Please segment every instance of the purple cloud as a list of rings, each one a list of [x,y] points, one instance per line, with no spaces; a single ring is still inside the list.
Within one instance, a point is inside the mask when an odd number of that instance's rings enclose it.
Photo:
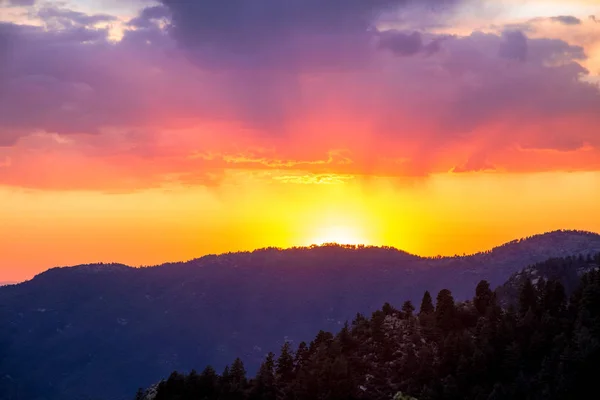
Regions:
[[[101,101],[108,100],[96,97],[106,90],[115,90],[114,84],[127,84],[114,79],[119,75],[105,68],[107,60],[101,58],[108,56],[112,58],[112,50],[107,40],[107,31],[76,26],[68,29],[46,31],[42,28],[9,24],[0,24],[0,43],[8,44],[1,47],[0,71],[0,145],[9,145],[20,136],[26,135],[36,130],[45,130],[64,133],[86,132],[93,133],[98,131],[99,121],[105,117],[109,123],[119,112],[105,113],[107,104],[102,107]]]
[[[89,15],[84,13],[62,8],[51,6],[46,6],[38,10],[33,11],[34,15],[45,21],[47,23],[55,23],[60,25],[69,27],[76,26],[92,26],[101,22],[110,22],[118,20],[115,16],[104,14],[99,14]]]
[[[550,148],[567,151],[572,149],[575,141],[580,148],[584,142],[600,146],[600,137],[591,127],[600,121],[600,116],[596,111],[600,106],[600,92],[597,87],[579,80],[588,72],[576,62],[586,57],[582,49],[559,40],[539,39],[524,40],[524,35],[498,36],[477,34],[465,38],[448,41],[444,50],[450,54],[446,64],[450,78],[461,82],[450,106],[438,108],[444,112],[438,118],[449,131],[448,137],[452,137],[451,132],[461,132],[464,136],[490,125],[500,124],[504,127],[493,140],[492,149],[523,141],[530,142],[533,148]],[[581,121],[580,132],[565,131],[559,123],[564,118],[572,118]],[[503,58],[520,60],[518,64],[502,62]],[[492,48],[499,48],[499,58],[493,57]],[[553,67],[547,66],[558,59],[562,62]],[[570,140],[557,140],[561,135]]]
[[[505,31],[502,36],[503,36],[503,40],[500,46],[499,55],[504,58],[517,60],[522,62],[526,60],[528,51],[527,38],[521,31]]]
[[[254,22],[234,21],[249,38],[236,53],[238,33],[222,30],[221,24],[208,25],[208,33],[196,32],[192,26],[177,33],[176,24],[164,31],[158,22],[168,18],[174,7],[148,7],[129,23],[136,28],[125,31],[122,42],[108,42],[106,30],[90,28],[83,16],[62,11],[58,15],[74,22],[44,28],[24,25],[0,24],[0,146],[14,147],[44,139],[54,146],[69,146],[60,141],[63,136],[76,137],[77,151],[97,157],[124,153],[149,158],[182,156],[208,142],[197,125],[227,123],[232,129],[215,130],[210,139],[219,143],[282,143],[278,151],[295,151],[292,140],[310,144],[310,148],[325,154],[332,148],[348,148],[353,160],[362,159],[362,165],[378,165],[377,156],[405,160],[388,174],[425,174],[454,166],[456,171],[502,168],[507,161],[494,158],[500,148],[549,149],[566,152],[586,146],[600,147],[600,137],[593,127],[600,125],[600,94],[598,88],[579,79],[588,73],[578,62],[587,59],[583,49],[560,40],[527,38],[521,31],[508,31],[500,35],[476,32],[467,36],[443,37],[429,33],[359,29],[354,21],[367,21],[371,12],[350,13],[348,18],[335,14],[330,30],[319,17],[311,34],[312,9],[297,21],[286,13],[291,3],[278,10],[287,26],[280,26],[261,14],[272,26],[254,28]],[[190,129],[189,138],[178,136],[173,149],[158,139],[175,129]],[[184,169],[182,160],[154,164],[153,171],[169,173],[171,168]],[[448,149],[458,149],[460,155],[440,166],[441,161],[451,153]],[[20,165],[19,156],[8,154],[14,161],[10,168]],[[380,139],[397,145],[376,146]],[[275,154],[282,160],[296,156]],[[191,36],[184,40],[180,36],[186,32]],[[410,57],[424,53],[431,57]],[[215,64],[227,67],[215,71]],[[280,35],[266,35],[273,30]],[[358,44],[348,39],[359,38]],[[364,145],[373,141],[373,148]]]
[[[139,15],[128,22],[128,25],[136,27],[147,28],[153,27],[158,20],[170,18],[171,14],[168,8],[164,6],[154,6],[150,7],[147,7],[142,10]]]
[[[539,17],[533,18],[523,22],[505,24],[500,27],[492,25],[493,28],[500,28],[500,30],[513,32],[518,31],[526,33],[530,33],[538,31],[539,23],[548,22],[556,22],[565,25],[569,26],[573,26],[582,24],[582,21],[578,18],[573,16],[563,15],[564,16],[544,17]],[[593,16],[590,16],[590,19],[593,19]]]
[[[564,16],[560,16],[550,17],[550,21],[558,22],[565,25],[579,25],[583,22],[578,18],[573,16],[562,15]]]
[[[11,6],[33,6],[36,2],[36,0],[4,0],[0,1],[0,6],[6,5]]]
[[[411,33],[400,32],[393,30],[389,30],[380,33],[378,47],[381,49],[387,49],[397,55],[404,56],[411,56],[419,53],[432,54],[440,50],[440,38],[436,38],[427,44],[424,44],[423,38],[421,33],[416,31]]]
[[[250,67],[287,68],[296,67],[301,70],[362,65],[361,61],[369,50],[376,23],[381,16],[413,3],[408,0],[291,0],[287,1],[271,0],[246,1],[242,0],[214,0],[193,2],[182,0],[160,0],[171,11],[172,21],[170,30],[174,38],[184,47],[194,52],[196,61],[202,65],[220,68],[245,68]],[[447,0],[427,0],[418,4],[424,8],[455,3]]]

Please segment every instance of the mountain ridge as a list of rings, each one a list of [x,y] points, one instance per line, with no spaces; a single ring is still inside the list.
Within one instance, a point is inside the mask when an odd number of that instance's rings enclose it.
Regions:
[[[7,282],[7,284],[18,284],[27,282],[49,272],[59,270],[76,269],[80,271],[93,272],[123,271],[129,269],[137,269],[160,268],[184,264],[202,264],[220,258],[225,259],[230,257],[249,256],[261,253],[278,252],[290,252],[312,250],[332,247],[347,250],[372,250],[393,252],[406,257],[421,260],[452,260],[479,257],[484,258],[498,252],[504,252],[516,246],[528,242],[532,243],[541,240],[563,238],[567,235],[578,237],[583,237],[600,239],[600,233],[582,230],[556,230],[516,239],[506,242],[488,249],[468,254],[449,256],[420,256],[392,246],[362,245],[347,245],[335,243],[327,243],[319,245],[301,246],[296,246],[284,248],[270,246],[247,251],[242,251],[218,253],[211,253],[184,261],[175,261],[152,265],[142,266],[134,266],[116,262],[100,262],[80,264],[69,266],[56,266],[35,275],[32,279],[21,282]],[[570,253],[564,253],[565,257]]]
[[[563,255],[600,253],[600,235],[575,231],[559,231],[508,243],[491,251],[470,256],[420,258],[391,248],[349,248],[337,245],[281,250],[270,248],[248,252],[211,255],[189,261],[144,268],[129,267],[122,264],[95,264],[51,269],[24,283],[0,288],[0,320],[5,321],[0,332],[0,368],[31,393],[23,399],[69,400],[90,399],[90,393],[104,399],[127,399],[136,388],[129,385],[149,385],[175,370],[187,370],[199,364],[210,364],[219,369],[237,356],[242,356],[249,370],[255,371],[267,352],[277,350],[284,341],[298,342],[309,339],[318,328],[336,331],[357,312],[368,313],[380,308],[383,303],[410,300],[417,303],[426,289],[433,293],[445,288],[450,289],[458,301],[472,296],[472,288],[484,278],[494,287],[501,284],[514,273],[532,264]],[[0,399],[3,375],[0,371]]]

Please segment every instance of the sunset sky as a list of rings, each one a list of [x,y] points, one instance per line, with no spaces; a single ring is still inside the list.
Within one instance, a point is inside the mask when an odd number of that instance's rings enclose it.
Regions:
[[[600,230],[600,2],[596,0],[197,0],[72,0],[66,1],[0,0],[0,281],[25,280],[51,267],[101,261],[143,265],[191,259],[206,254],[273,246],[284,247],[334,241],[394,246],[419,255],[451,255],[480,251],[516,238],[557,229]]]

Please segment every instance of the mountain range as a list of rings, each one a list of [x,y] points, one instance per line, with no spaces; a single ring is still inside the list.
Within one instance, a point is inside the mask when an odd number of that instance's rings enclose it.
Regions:
[[[130,398],[137,387],[150,385],[175,370],[186,371],[196,366],[210,364],[218,370],[240,355],[251,374],[255,371],[267,352],[276,350],[286,341],[296,342],[309,339],[320,329],[336,331],[358,312],[366,313],[379,309],[384,302],[419,301],[425,289],[433,293],[443,288],[450,289],[457,300],[470,299],[474,285],[485,278],[493,287],[504,285],[523,269],[551,258],[600,253],[600,235],[577,231],[557,231],[513,241],[488,251],[468,256],[423,258],[392,248],[330,245],[281,250],[270,248],[247,252],[207,256],[190,261],[143,268],[134,268],[119,264],[97,264],[51,269],[24,283],[0,287],[0,387],[0,398],[10,399],[6,393],[28,400],[82,399],[117,400]]]

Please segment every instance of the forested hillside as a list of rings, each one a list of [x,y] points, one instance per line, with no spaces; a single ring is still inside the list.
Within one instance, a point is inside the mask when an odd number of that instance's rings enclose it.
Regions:
[[[541,281],[558,280],[563,284],[567,293],[571,293],[579,286],[581,276],[600,267],[600,262],[590,254],[586,256],[581,254],[577,256],[573,256],[552,258],[543,262],[534,264],[520,271],[515,273],[502,285],[496,289],[499,303],[503,306],[515,305],[518,300],[518,293],[526,280],[530,280],[534,285]]]
[[[331,245],[307,248],[275,249],[207,256],[186,262],[166,264],[154,267],[134,268],[119,264],[95,264],[52,269],[25,283],[0,288],[0,399],[14,399],[13,394],[18,393],[18,400],[125,400],[140,386],[149,386],[174,370],[189,371],[198,365],[212,364],[219,372],[236,357],[241,357],[249,374],[254,375],[267,354],[278,349],[286,342],[309,341],[319,329],[336,332],[359,312],[368,316],[386,302],[397,304],[407,299],[418,305],[425,289],[434,294],[445,288],[450,290],[457,301],[469,299],[478,281],[487,280],[492,288],[502,284],[514,273],[547,259],[600,252],[600,235],[575,231],[558,231],[513,241],[486,252],[468,256],[422,258],[393,248]]]
[[[172,400],[234,400],[335,400],[362,399],[377,400],[415,397],[422,400],[580,399],[587,398],[596,391],[596,368],[600,361],[600,272],[594,267],[580,278],[570,297],[560,281],[540,279],[534,285],[529,278],[522,280],[515,307],[501,308],[488,282],[482,281],[474,288],[472,300],[457,303],[449,290],[440,290],[434,302],[429,292],[425,292],[417,311],[409,300],[396,309],[388,303],[368,317],[359,314],[335,334],[321,330],[310,343],[301,342],[297,347],[286,342],[277,355],[270,353],[263,362],[256,376],[248,379],[242,360],[236,359],[218,375],[210,365],[200,373],[180,374],[174,371],[169,378],[146,392],[139,390],[137,399]],[[573,259],[553,260],[536,265],[537,270],[552,270],[557,265],[568,265]],[[588,259],[574,259],[593,265],[600,265],[600,254]]]

